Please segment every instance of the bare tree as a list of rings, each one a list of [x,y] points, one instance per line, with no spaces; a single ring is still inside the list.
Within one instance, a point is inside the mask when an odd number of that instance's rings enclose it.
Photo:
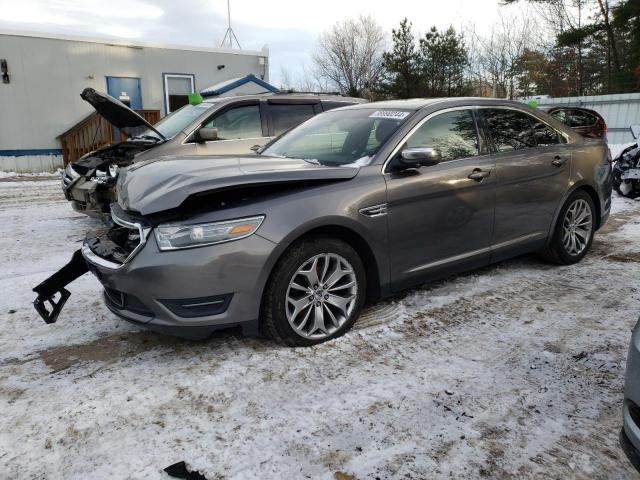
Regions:
[[[353,96],[361,96],[368,87],[376,83],[382,72],[382,54],[384,50],[385,35],[381,27],[369,16],[361,16],[357,19],[350,19],[334,24],[331,30],[322,34],[319,39],[318,46],[313,58],[319,77],[326,80],[335,85],[340,92]]]
[[[279,88],[282,90],[289,90],[294,89],[294,83],[292,79],[291,74],[289,70],[283,66],[281,66],[280,71],[280,84]]]
[[[280,89],[296,92],[306,92],[331,93],[336,91],[336,87],[332,85],[325,79],[319,76],[313,69],[309,69],[304,63],[302,66],[302,71],[296,75],[292,74],[289,70],[284,67],[281,68],[280,77]]]
[[[490,85],[492,97],[502,96],[512,98],[517,95],[517,88],[516,79],[519,72],[518,66],[524,52],[535,47],[535,38],[533,34],[535,23],[531,17],[525,15],[511,16],[507,17],[501,14],[498,22],[492,26],[490,33],[486,35],[479,35],[474,29],[466,35],[470,40],[470,63],[471,77],[476,85]]]

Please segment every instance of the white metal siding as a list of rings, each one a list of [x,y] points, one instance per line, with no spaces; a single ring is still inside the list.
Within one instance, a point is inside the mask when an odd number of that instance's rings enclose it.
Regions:
[[[0,58],[7,60],[11,78],[10,84],[0,84],[0,150],[26,150],[59,149],[60,145],[56,138],[91,112],[93,108],[80,98],[81,91],[87,86],[106,92],[106,76],[141,78],[143,108],[160,110],[164,116],[163,73],[175,73],[194,74],[196,91],[218,82],[252,73],[259,77],[264,73],[264,66],[259,64],[259,58],[269,52],[234,52],[195,50],[159,47],[114,45],[89,41],[82,41],[0,34]],[[50,165],[49,154],[44,154],[42,164],[44,168]],[[218,70],[218,65],[226,65],[223,69]]]

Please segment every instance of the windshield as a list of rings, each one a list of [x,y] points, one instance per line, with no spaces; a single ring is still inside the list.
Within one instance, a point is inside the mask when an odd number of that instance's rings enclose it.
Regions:
[[[186,105],[164,117],[155,124],[154,128],[160,132],[167,139],[171,138],[181,131],[207,110],[216,104],[216,102],[203,102],[196,105]],[[140,134],[135,137],[158,137],[157,133],[150,129],[146,129]]]
[[[367,165],[371,158],[410,115],[411,111],[364,108],[332,111],[316,116],[285,134],[264,149],[262,155],[304,159],[326,165],[339,166]]]

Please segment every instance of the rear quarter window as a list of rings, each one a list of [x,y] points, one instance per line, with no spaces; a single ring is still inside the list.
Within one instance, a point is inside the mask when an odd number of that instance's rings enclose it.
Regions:
[[[598,118],[594,115],[582,110],[570,110],[567,115],[568,121],[569,126],[574,127],[586,127],[593,126],[597,122]]]
[[[294,126],[298,125],[308,119],[315,115],[313,104],[269,104],[269,112],[270,110],[273,125],[274,135],[277,136]]]

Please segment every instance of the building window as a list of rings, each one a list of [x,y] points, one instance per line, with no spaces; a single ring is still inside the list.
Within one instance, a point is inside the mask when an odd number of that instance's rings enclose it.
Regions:
[[[195,76],[192,74],[163,74],[164,80],[165,106],[166,114],[168,114],[187,104],[188,104],[188,95],[195,92]]]

